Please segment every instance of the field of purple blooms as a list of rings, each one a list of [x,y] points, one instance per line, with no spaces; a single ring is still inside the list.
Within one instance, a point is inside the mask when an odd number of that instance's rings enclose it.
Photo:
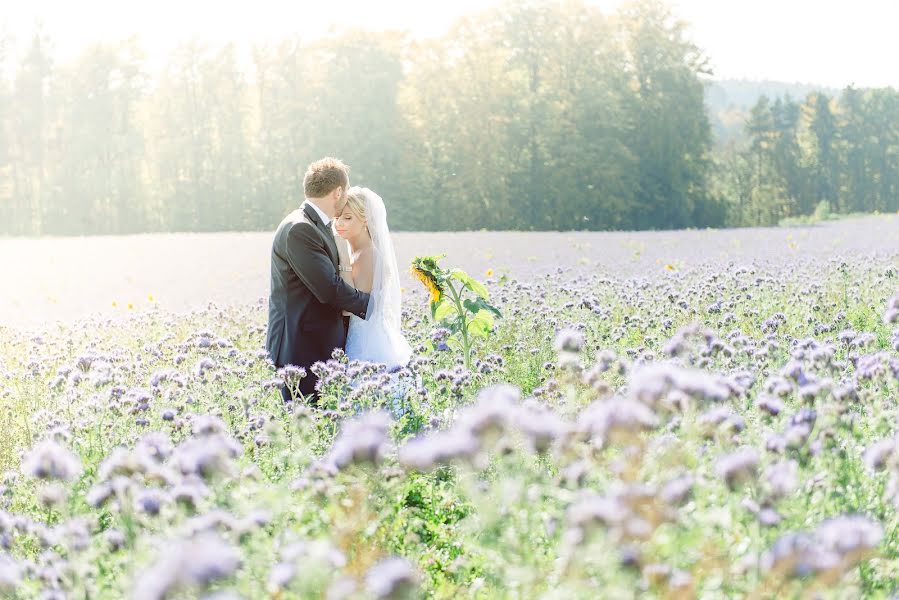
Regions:
[[[27,290],[1,307],[0,360],[0,597],[29,598],[278,598],[888,598],[899,591],[899,217],[883,216],[794,229],[595,234],[398,234],[401,263],[415,254],[447,252],[443,266],[461,266],[485,284],[503,317],[476,350],[471,370],[444,343],[449,332],[431,323],[425,290],[410,277],[404,283],[404,328],[417,353],[408,367],[390,374],[377,365],[349,363],[340,355],[316,368],[322,379],[320,405],[283,404],[277,387],[300,374],[274,370],[263,353],[268,235],[196,236],[0,241],[0,261]],[[121,293],[122,254],[137,261],[130,287],[150,280],[154,299],[128,310],[117,300],[89,301]],[[50,254],[82,278],[59,289],[33,258]],[[47,289],[78,306],[71,312],[41,303]],[[173,244],[138,257],[137,247],[164,240]],[[238,284],[219,276],[230,267],[241,273]]]

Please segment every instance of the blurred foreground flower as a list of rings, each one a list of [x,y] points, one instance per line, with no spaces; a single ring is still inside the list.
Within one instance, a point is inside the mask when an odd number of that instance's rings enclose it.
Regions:
[[[5,597],[12,597],[16,592],[21,584],[22,568],[18,563],[11,558],[0,553],[0,593]]]
[[[188,589],[205,589],[211,584],[234,574],[242,563],[239,551],[214,534],[201,534],[195,538],[180,542],[173,547],[167,546],[161,559],[144,572],[137,582],[134,596],[135,600],[162,600],[172,597],[178,591]]]
[[[417,587],[417,575],[412,565],[406,559],[398,557],[392,557],[381,562],[370,569],[366,576],[366,587],[376,598],[397,599],[411,597]]]
[[[787,577],[798,577],[817,576],[824,583],[831,583],[856,564],[872,555],[883,538],[883,527],[877,522],[862,516],[843,516],[825,521],[811,534],[792,532],[780,537],[762,557],[761,564],[763,570],[774,576]]]
[[[46,440],[35,446],[23,461],[22,468],[24,472],[38,479],[51,480],[71,481],[81,473],[82,467],[79,459],[73,453],[52,440]]]

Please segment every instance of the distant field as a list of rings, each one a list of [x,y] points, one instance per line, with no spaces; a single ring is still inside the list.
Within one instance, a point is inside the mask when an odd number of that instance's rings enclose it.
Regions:
[[[0,267],[4,284],[0,302],[0,325],[35,327],[57,320],[68,321],[90,315],[113,316],[157,306],[177,312],[212,302],[220,304],[248,303],[267,296],[271,233],[163,234],[77,238],[0,239]],[[503,273],[520,279],[566,267],[618,276],[653,275],[673,269],[682,270],[710,260],[718,264],[776,260],[788,256],[826,260],[842,253],[894,251],[899,247],[899,216],[884,215],[789,229],[778,228],[666,232],[564,233],[463,232],[459,233],[399,233],[395,235],[399,264],[406,265],[415,254],[448,253],[447,264],[457,265],[483,278],[490,269],[497,278]]]

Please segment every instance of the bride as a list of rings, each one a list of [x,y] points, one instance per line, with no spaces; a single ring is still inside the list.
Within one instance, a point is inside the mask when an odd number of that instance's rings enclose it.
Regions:
[[[406,366],[413,351],[401,331],[401,305],[399,275],[396,259],[388,228],[385,205],[382,198],[368,188],[352,187],[347,192],[347,202],[341,213],[335,218],[334,225],[337,234],[348,242],[352,269],[352,283],[358,290],[371,293],[365,320],[351,314],[346,344],[346,354],[349,359],[383,364],[390,368]]]

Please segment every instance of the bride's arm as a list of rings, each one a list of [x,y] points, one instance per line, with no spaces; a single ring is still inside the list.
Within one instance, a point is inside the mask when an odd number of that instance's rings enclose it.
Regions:
[[[335,242],[338,250],[339,262],[339,274],[343,281],[352,287],[355,287],[351,272],[348,244],[346,240],[338,236],[335,236]],[[342,315],[348,317],[352,315],[352,313],[343,310]]]
[[[342,238],[335,236],[335,241],[338,252],[339,260],[339,273],[341,278],[348,284],[352,286],[354,284],[351,273],[350,261],[348,243]]]
[[[373,287],[374,267],[374,253],[370,249],[362,251],[352,266],[352,278],[356,289],[363,292],[370,293]]]

